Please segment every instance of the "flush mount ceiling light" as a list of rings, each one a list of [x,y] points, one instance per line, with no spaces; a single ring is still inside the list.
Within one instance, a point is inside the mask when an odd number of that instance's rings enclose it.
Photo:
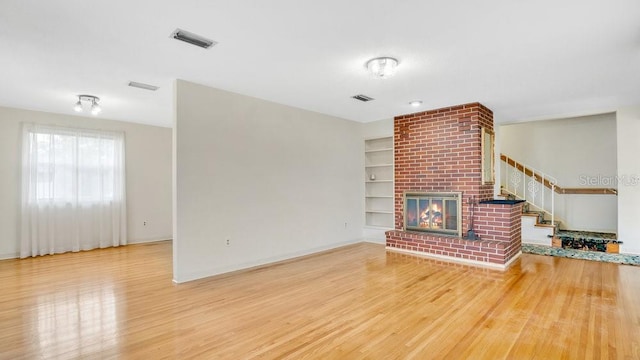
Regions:
[[[78,95],[78,100],[73,108],[77,112],[81,112],[84,110],[85,104],[90,104],[90,110],[92,115],[98,115],[102,110],[99,104],[101,98],[91,95]]]
[[[414,100],[414,101],[409,102],[410,105],[414,107],[418,107],[418,106],[422,105],[422,101],[418,100]]]
[[[384,79],[393,76],[396,72],[398,64],[398,60],[394,58],[388,57],[380,57],[369,60],[366,64],[366,67],[373,76],[377,78]]]

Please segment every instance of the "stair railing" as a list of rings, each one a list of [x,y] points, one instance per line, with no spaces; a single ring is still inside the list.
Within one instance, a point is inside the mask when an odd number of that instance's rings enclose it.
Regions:
[[[501,179],[501,186],[503,190],[517,198],[525,200],[529,204],[550,215],[551,219],[551,224],[555,225],[555,193],[560,194],[606,195],[617,195],[617,190],[613,188],[564,188],[557,185],[557,181],[554,177],[547,174],[532,167],[521,163],[501,153],[501,166],[503,166],[501,174],[504,174],[505,178]],[[545,207],[545,197],[550,202],[550,206]]]
[[[557,191],[557,179],[552,176],[530,166],[522,164],[501,153],[501,163],[503,166],[502,174],[506,177],[501,183],[503,190],[519,199],[525,200],[529,204],[551,216],[551,224],[555,224],[555,194]],[[545,199],[548,203],[545,207]]]

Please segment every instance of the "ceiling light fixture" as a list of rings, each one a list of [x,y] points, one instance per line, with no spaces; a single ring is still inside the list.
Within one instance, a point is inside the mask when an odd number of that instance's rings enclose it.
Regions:
[[[389,57],[379,57],[367,61],[366,66],[368,70],[373,76],[377,78],[384,79],[393,76],[396,72],[397,67],[399,63],[397,59]]]
[[[414,100],[414,101],[409,102],[410,105],[414,107],[418,107],[418,106],[422,105],[422,101],[418,100]]]
[[[100,106],[95,101],[92,103],[91,110],[92,115],[98,115],[102,110]]]
[[[73,108],[77,112],[82,112],[84,109],[84,103],[90,104],[90,111],[93,116],[98,115],[102,110],[99,104],[101,98],[91,95],[78,95],[78,100]]]

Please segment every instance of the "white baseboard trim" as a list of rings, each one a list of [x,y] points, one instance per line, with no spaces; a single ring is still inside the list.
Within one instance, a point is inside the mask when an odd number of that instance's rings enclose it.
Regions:
[[[513,257],[505,264],[498,264],[479,261],[436,254],[422,252],[391,247],[386,247],[386,250],[401,253],[405,253],[422,257],[431,258],[452,262],[483,267],[500,270],[505,270],[516,260],[521,256],[522,252],[520,252]]]
[[[634,255],[640,255],[640,249],[626,248],[623,243],[620,246],[620,252],[621,254]]]
[[[241,270],[247,270],[253,268],[271,264],[317,253],[349,245],[357,244],[362,242],[361,238],[355,240],[345,241],[299,251],[261,259],[250,262],[228,266],[213,268],[203,271],[188,273],[178,277],[174,275],[173,282],[179,284],[204,278]]]
[[[7,253],[3,254],[0,254],[0,260],[5,260],[19,258],[19,253]]]
[[[127,245],[141,244],[148,243],[172,240],[172,236],[168,236],[164,237],[151,239],[147,239],[129,240],[127,243]],[[8,253],[0,254],[0,260],[16,259],[20,257],[20,255],[17,251],[17,253]]]
[[[172,240],[172,236],[166,236],[162,237],[149,239],[144,239],[128,240],[127,244],[138,244],[156,242],[163,241]]]
[[[362,239],[361,242],[366,242],[376,244],[386,244],[386,239],[378,239],[364,238],[366,239]]]

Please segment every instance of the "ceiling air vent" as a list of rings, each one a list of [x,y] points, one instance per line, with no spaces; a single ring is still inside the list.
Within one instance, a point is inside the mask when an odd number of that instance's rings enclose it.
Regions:
[[[193,45],[207,49],[217,44],[217,42],[211,40],[199,35],[177,28],[169,37],[186,42]]]
[[[128,84],[128,86],[142,89],[146,90],[155,91],[160,87],[148,84],[132,81],[131,80]]]
[[[368,102],[369,101],[374,100],[374,99],[368,96],[361,94],[356,95],[351,97],[353,98],[360,101],[364,102]]]

